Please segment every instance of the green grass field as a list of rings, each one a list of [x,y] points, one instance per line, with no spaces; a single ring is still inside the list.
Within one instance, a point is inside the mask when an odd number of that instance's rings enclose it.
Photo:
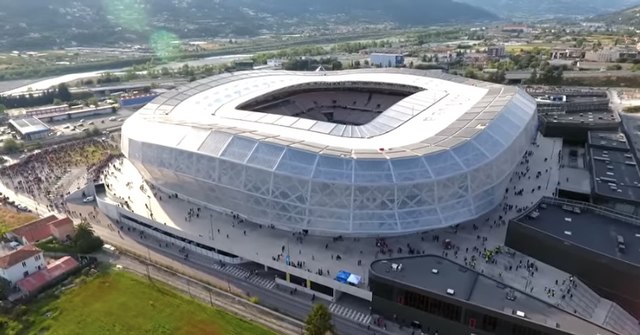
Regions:
[[[59,299],[47,299],[30,307],[26,318],[21,321],[25,329],[15,334],[81,335],[140,335],[144,334],[155,335],[273,335],[275,334],[259,326],[238,318],[221,310],[215,309],[190,299],[160,284],[151,284],[139,277],[123,272],[112,271],[97,276],[81,286],[63,294]]]

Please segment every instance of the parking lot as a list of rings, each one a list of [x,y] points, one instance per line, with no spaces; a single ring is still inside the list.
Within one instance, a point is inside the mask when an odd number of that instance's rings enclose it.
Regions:
[[[125,109],[120,109],[115,113],[91,116],[84,117],[80,118],[48,123],[54,133],[58,136],[70,135],[97,127],[100,130],[112,129],[113,128],[120,127],[125,120],[135,112],[133,110]]]

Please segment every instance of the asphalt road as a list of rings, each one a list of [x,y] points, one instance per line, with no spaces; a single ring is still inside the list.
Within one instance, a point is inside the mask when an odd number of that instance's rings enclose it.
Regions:
[[[107,223],[111,221],[100,212],[93,222],[94,231],[108,243],[120,248],[128,249],[139,255],[148,255],[154,262],[158,262],[170,268],[176,269],[192,278],[196,278],[208,282],[213,282],[216,287],[229,287],[234,293],[258,297],[260,304],[273,310],[298,320],[305,320],[312,306],[311,296],[299,293],[294,296],[288,295],[288,291],[270,290],[221,271],[192,262],[185,266],[185,260],[181,255],[166,249],[159,249],[157,241],[148,239],[144,241],[138,239],[135,233],[131,234],[125,233],[119,234],[114,230],[108,228]],[[378,329],[367,330],[363,325],[357,324],[351,320],[334,315],[333,320],[338,334],[353,335],[391,334]],[[87,205],[69,202],[69,208],[85,216],[93,212],[93,208]]]
[[[95,127],[101,130],[111,129],[121,127],[125,120],[130,116],[136,112],[128,109],[121,109],[114,113],[100,115],[88,116],[76,119],[53,122],[47,124],[57,132],[61,132],[66,135],[82,132],[82,130],[86,128],[90,129]],[[71,130],[71,128],[64,129],[65,125],[75,126],[82,120],[83,122],[83,126],[79,127],[75,130]],[[110,118],[116,118],[112,122]],[[93,125],[88,123],[93,122]]]
[[[133,254],[140,258],[150,259],[153,263],[158,264],[165,268],[173,269],[198,282],[207,283],[219,288],[226,288],[232,293],[239,295],[248,295],[258,297],[260,304],[282,314],[279,318],[283,320],[288,316],[297,320],[304,320],[311,309],[312,302],[309,296],[299,292],[294,296],[288,295],[288,290],[282,291],[275,289],[268,289],[213,268],[192,262],[186,264],[182,255],[167,249],[159,249],[157,241],[149,240],[141,241],[135,233],[129,235],[125,232],[119,234],[114,225],[108,218],[98,211],[95,219],[90,220],[95,231],[105,242],[113,245],[117,248]],[[347,319],[334,315],[333,319],[337,334],[353,335],[392,334],[381,329],[369,330],[364,326]],[[17,202],[26,206],[39,215],[44,215],[49,213],[47,208],[27,196],[14,192],[0,183],[0,191]],[[86,217],[90,214],[95,212],[93,205],[69,202],[68,205],[70,209]],[[169,278],[165,276],[160,276],[156,278],[180,289],[184,289],[185,284],[175,278]],[[198,293],[200,297],[208,298],[208,290],[204,289]],[[143,271],[138,264],[133,270],[139,273],[146,270],[146,264]],[[79,222],[79,217],[72,217],[74,221]],[[268,311],[263,311],[262,318]],[[119,259],[115,262],[123,262]],[[316,302],[321,302],[317,298]]]

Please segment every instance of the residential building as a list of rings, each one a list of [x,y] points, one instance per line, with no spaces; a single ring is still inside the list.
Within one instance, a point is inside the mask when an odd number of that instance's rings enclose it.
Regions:
[[[463,59],[464,57],[464,63],[470,65],[485,65],[489,59],[488,55],[483,53],[465,53]]]
[[[47,285],[59,279],[64,275],[78,268],[80,265],[75,259],[69,256],[65,256],[48,264],[45,268],[27,277],[17,281],[16,285],[24,295],[31,295],[37,293]]]
[[[46,267],[42,250],[41,250],[34,246],[28,245],[15,249],[12,247],[4,244],[0,252],[4,251],[5,253],[0,259],[0,277],[7,279],[12,285],[21,279]]]
[[[551,50],[550,57],[552,59],[580,59],[584,57],[585,53],[584,49],[578,48],[554,48]]]
[[[514,24],[512,25],[507,25],[503,26],[502,31],[502,32],[511,33],[523,33],[530,32],[531,30],[527,25],[521,24]]]
[[[372,53],[370,56],[370,62],[372,66],[383,67],[399,67],[404,66],[404,56],[400,54],[392,54]]]
[[[615,62],[621,59],[632,60],[638,58],[638,51],[634,48],[625,48],[613,47],[595,51],[587,51],[585,54],[584,59],[588,61],[601,62]]]
[[[63,241],[73,236],[74,232],[74,228],[72,220],[67,217],[59,218],[54,215],[49,215],[49,216],[35,220],[17,228],[16,228],[6,234],[8,238],[19,241],[23,244],[35,243],[53,237],[59,240]]]
[[[496,46],[491,46],[487,48],[487,56],[493,58],[503,58],[507,55],[505,46],[503,45],[498,45]]]

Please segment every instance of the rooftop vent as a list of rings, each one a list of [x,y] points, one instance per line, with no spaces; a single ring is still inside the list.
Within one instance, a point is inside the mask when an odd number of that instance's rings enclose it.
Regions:
[[[447,289],[446,292],[448,295],[452,295],[452,297],[455,293],[455,290],[451,289]]]
[[[517,310],[519,311],[516,311],[515,315],[522,318],[526,318],[526,314],[524,312]]]
[[[572,234],[572,232],[570,231],[564,231],[564,234],[571,236]]]
[[[438,274],[439,272],[439,270],[435,268],[434,268],[430,271],[434,274]]]

